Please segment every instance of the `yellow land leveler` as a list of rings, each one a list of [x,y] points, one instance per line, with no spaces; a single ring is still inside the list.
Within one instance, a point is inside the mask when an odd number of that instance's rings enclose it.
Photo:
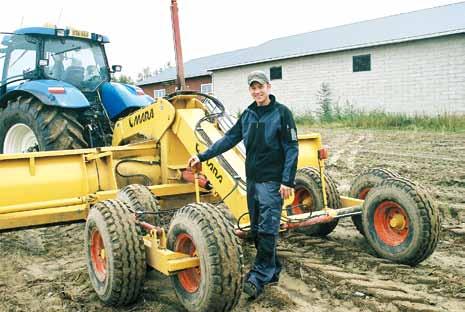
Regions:
[[[24,228],[85,221],[85,243],[88,271],[93,287],[103,302],[109,305],[123,305],[135,301],[140,293],[148,266],[170,276],[180,302],[188,311],[226,311],[234,308],[240,297],[243,279],[243,259],[240,238],[246,237],[249,224],[246,200],[246,185],[243,150],[236,148],[203,164],[202,172],[186,168],[187,158],[203,150],[223,135],[225,130],[218,121],[226,116],[223,105],[213,97],[189,91],[180,91],[135,112],[117,122],[114,129],[112,146],[99,148],[0,155],[0,231],[9,231]],[[414,265],[426,259],[436,248],[440,224],[438,212],[427,193],[422,188],[390,171],[379,168],[368,169],[356,178],[350,190],[351,197],[340,196],[335,183],[324,171],[324,161],[327,156],[319,134],[299,135],[299,154],[295,193],[283,206],[281,231],[293,229],[312,235],[327,235],[335,228],[340,218],[351,216],[357,228],[366,238],[378,255],[399,263]]]

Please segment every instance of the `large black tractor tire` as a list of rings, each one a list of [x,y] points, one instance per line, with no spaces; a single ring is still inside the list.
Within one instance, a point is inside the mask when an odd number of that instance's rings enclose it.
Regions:
[[[395,262],[414,266],[429,257],[437,246],[440,229],[440,217],[438,209],[433,203],[429,195],[418,185],[404,178],[390,178],[371,189],[365,200],[362,217],[364,230],[367,241],[380,257],[391,260]]]
[[[143,214],[140,219],[153,225],[159,225],[159,215],[160,207],[159,203],[154,195],[147,186],[142,185],[138,184],[132,184],[126,186],[117,192],[117,199],[121,200],[125,202],[129,205],[131,209],[137,212],[148,212],[148,214]]]
[[[400,177],[400,175],[393,171],[387,169],[379,168],[370,168],[358,175],[352,183],[349,192],[349,196],[353,198],[361,199],[365,199],[368,193],[371,189],[385,180],[391,178]],[[356,228],[361,234],[365,236],[364,229],[363,231],[362,216],[360,215],[355,215],[351,217],[354,224]]]
[[[13,152],[24,152],[73,149],[86,148],[88,145],[83,136],[84,127],[77,120],[76,115],[78,113],[72,110],[44,105],[37,98],[30,96],[21,96],[9,101],[6,107],[0,114],[0,153]],[[26,131],[32,131],[35,136],[37,144],[21,148],[21,131],[16,132],[20,134],[13,140],[15,129],[18,129],[18,125]],[[5,142],[8,132],[10,135],[6,143]]]
[[[85,230],[85,248],[88,271],[91,283],[99,298],[106,304],[112,306],[128,305],[136,300],[143,286],[146,271],[145,250],[143,239],[138,233],[137,226],[133,217],[129,212],[127,204],[118,200],[106,200],[93,206],[88,215]]]
[[[297,170],[295,181],[295,193],[293,206],[300,205],[305,205],[289,210],[288,208],[288,215],[318,211],[324,208],[321,178],[318,170],[312,167],[306,167]],[[342,206],[339,193],[335,183],[329,175],[325,174],[327,203],[329,208],[338,209]],[[329,234],[334,230],[338,223],[338,219],[331,222],[314,225],[300,229],[297,231],[314,236],[325,236]]]
[[[171,277],[176,294],[183,306],[189,311],[231,311],[237,304],[241,294],[243,278],[243,255],[239,239],[234,233],[234,223],[224,215],[224,211],[209,203],[194,203],[185,206],[177,211],[172,220],[168,234],[168,245],[171,250],[197,256],[200,260],[200,266],[182,271]]]

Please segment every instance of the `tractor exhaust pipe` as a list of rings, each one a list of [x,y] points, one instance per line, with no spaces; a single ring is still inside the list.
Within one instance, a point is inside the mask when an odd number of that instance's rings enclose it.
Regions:
[[[177,0],[171,0],[171,14],[173,34],[173,39],[175,51],[176,64],[177,80],[177,90],[185,90],[186,86],[184,72],[184,68],[182,52],[180,32],[178,11]]]

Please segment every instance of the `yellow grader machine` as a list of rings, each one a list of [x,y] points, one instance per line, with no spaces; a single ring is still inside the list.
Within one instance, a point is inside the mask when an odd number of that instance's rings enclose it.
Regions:
[[[228,311],[234,308],[240,297],[243,279],[243,259],[240,237],[246,236],[249,223],[246,201],[246,185],[243,152],[237,147],[205,163],[201,172],[186,167],[187,158],[205,149],[225,133],[218,121],[226,116],[222,103],[210,96],[188,91],[179,91],[121,119],[115,124],[112,146],[99,148],[0,155],[0,231],[86,221],[84,240],[88,272],[93,287],[101,300],[108,305],[125,305],[136,300],[142,289],[147,266],[169,276],[181,304],[189,311]],[[400,263],[415,265],[427,258],[436,248],[440,224],[438,212],[428,195],[421,187],[387,170],[376,168],[367,170],[355,180],[349,197],[339,195],[335,182],[324,171],[324,160],[328,157],[319,134],[299,135],[299,157],[294,196],[283,203],[281,231],[295,229],[313,235],[327,235],[335,228],[340,218],[351,216],[357,227],[379,256]]]

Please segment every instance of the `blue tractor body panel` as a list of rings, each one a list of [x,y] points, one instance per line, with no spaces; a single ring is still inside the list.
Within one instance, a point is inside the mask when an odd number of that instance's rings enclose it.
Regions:
[[[122,113],[128,109],[133,108],[141,108],[153,103],[154,99],[147,95],[143,94],[138,94],[138,90],[141,89],[137,87],[132,85],[110,82],[104,82],[100,88],[101,91],[102,101],[109,116],[111,120],[112,119],[119,117]]]
[[[38,98],[42,103],[47,105],[73,109],[90,107],[90,105],[88,101],[81,91],[72,85],[63,81],[51,80],[36,80],[32,81],[28,81],[13,88],[9,89],[7,94],[2,98],[0,106],[5,106],[7,100],[21,93],[28,93]],[[64,93],[60,94],[52,93],[48,92],[50,87],[55,88],[64,88]]]

